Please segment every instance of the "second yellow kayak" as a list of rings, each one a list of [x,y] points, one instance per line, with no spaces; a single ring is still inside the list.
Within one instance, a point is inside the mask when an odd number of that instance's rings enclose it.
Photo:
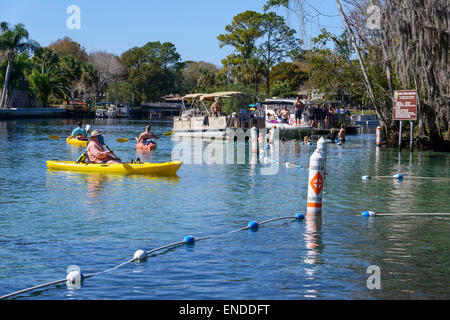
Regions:
[[[79,140],[75,138],[69,138],[69,136],[66,140],[67,143],[73,145],[79,146],[82,147],[86,147],[88,145],[88,141],[87,140],[85,141]]]

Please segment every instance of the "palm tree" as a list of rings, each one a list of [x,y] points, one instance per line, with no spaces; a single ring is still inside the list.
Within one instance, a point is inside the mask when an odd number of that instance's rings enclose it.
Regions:
[[[30,61],[27,53],[23,53],[16,56],[14,64],[12,68],[11,68],[9,80],[10,84],[17,84],[18,82],[22,82],[26,79],[25,76],[27,74],[31,71],[32,67],[31,59]],[[0,65],[0,84],[4,84],[4,77],[6,74],[7,65],[7,61],[3,61]],[[12,100],[12,95],[11,98]]]
[[[33,69],[28,78],[30,85],[31,89],[36,92],[38,100],[42,101],[44,105],[47,105],[50,94],[54,97],[62,98],[66,100],[70,98],[70,81],[64,71],[60,70],[58,65],[53,64],[53,65],[46,66],[45,64],[42,64]]]
[[[16,56],[17,55],[24,52],[30,53],[33,52],[39,48],[39,45],[36,41],[29,39],[29,33],[25,28],[23,24],[16,24],[14,28],[10,29],[7,23],[3,22],[0,25],[0,50],[5,52],[7,59],[8,63],[5,75],[5,79],[0,102],[0,108],[3,108],[6,104],[7,89],[8,89],[11,71],[13,62]]]
[[[71,79],[64,68],[61,68],[59,55],[49,48],[42,48],[37,50],[32,60],[34,67],[28,78],[30,84],[30,88],[34,91],[37,99],[41,101],[46,105],[51,94],[55,98],[61,98],[68,100],[70,96]]]
[[[264,63],[260,59],[256,58],[251,58],[244,61],[242,65],[241,72],[242,81],[246,87],[248,84],[254,84],[255,88],[255,96],[259,95],[258,94],[258,88],[263,79],[264,69]]]
[[[99,81],[100,79],[97,71],[93,65],[91,64],[83,63],[81,66],[82,72],[81,77],[81,81],[85,90],[88,94],[93,99],[94,107],[96,104],[96,100],[98,93],[98,87]]]

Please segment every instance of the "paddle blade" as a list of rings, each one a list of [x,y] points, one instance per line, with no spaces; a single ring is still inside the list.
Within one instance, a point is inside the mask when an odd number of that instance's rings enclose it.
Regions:
[[[88,132],[90,128],[90,126],[88,123],[85,128],[85,131]]]
[[[121,139],[117,139],[117,142],[121,143],[129,141],[131,139],[123,138],[119,138]]]
[[[60,139],[60,136],[53,135],[49,135],[49,138],[52,139]]]
[[[163,135],[167,135],[166,136],[174,134],[173,133],[173,131],[174,130],[163,133]]]

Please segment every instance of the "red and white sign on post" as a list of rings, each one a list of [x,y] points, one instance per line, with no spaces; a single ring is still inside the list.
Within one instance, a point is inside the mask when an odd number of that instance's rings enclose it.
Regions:
[[[393,108],[393,120],[408,120],[413,121],[417,120],[417,90],[400,90],[394,91]]]

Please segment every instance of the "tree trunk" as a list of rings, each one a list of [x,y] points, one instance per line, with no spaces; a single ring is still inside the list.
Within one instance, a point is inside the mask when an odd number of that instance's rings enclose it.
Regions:
[[[6,95],[9,82],[10,74],[12,69],[12,65],[14,58],[14,54],[12,53],[11,52],[8,56],[8,63],[6,71],[5,80],[0,103],[0,108],[6,107]]]
[[[382,126],[386,127],[386,123],[385,118],[382,113],[380,108],[377,104],[374,96],[373,91],[370,80],[369,80],[367,72],[362,59],[358,45],[356,43],[356,39],[353,31],[350,26],[348,22],[345,14],[343,11],[341,4],[339,0],[335,0],[339,11],[349,33],[352,44],[357,56],[363,75],[366,89],[369,95],[369,97],[373,104],[378,117],[380,120]]]

